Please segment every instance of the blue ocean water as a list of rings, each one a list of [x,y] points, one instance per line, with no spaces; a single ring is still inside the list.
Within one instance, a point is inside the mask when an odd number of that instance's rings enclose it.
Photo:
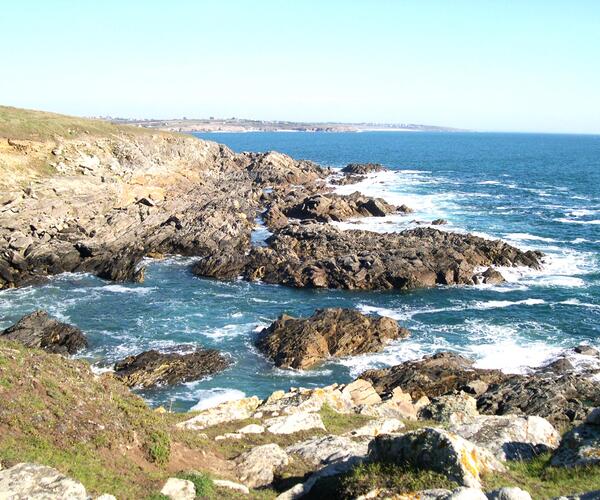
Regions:
[[[509,282],[501,286],[445,287],[407,292],[353,292],[291,289],[273,285],[227,282],[196,278],[188,270],[190,259],[174,258],[149,264],[144,284],[113,284],[88,275],[62,275],[41,286],[0,292],[0,327],[5,327],[32,310],[41,308],[84,329],[90,340],[90,348],[79,356],[92,362],[96,370],[108,369],[114,360],[151,348],[165,348],[176,345],[215,347],[230,354],[234,363],[230,369],[208,380],[142,392],[152,404],[166,404],[182,410],[246,393],[264,396],[276,389],[348,381],[366,368],[386,366],[441,350],[453,350],[477,359],[478,365],[516,372],[544,363],[563,349],[583,342],[600,346],[600,136],[513,134],[375,132],[371,133],[259,133],[197,134],[204,138],[226,144],[236,151],[276,150],[333,167],[341,167],[350,162],[379,162],[393,169],[355,185],[340,187],[341,192],[361,191],[415,208],[414,215],[359,220],[342,226],[393,232],[441,217],[448,220],[445,230],[466,231],[505,240],[523,249],[536,248],[547,254],[543,271],[501,270]],[[318,307],[346,306],[393,316],[413,332],[410,338],[390,345],[384,352],[334,361],[305,372],[276,369],[251,347],[256,331],[284,312],[296,315],[309,315]]]

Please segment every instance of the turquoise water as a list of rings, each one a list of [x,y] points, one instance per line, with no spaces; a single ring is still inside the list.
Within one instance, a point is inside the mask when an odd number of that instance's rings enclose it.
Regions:
[[[44,308],[56,316],[79,326],[89,335],[90,348],[79,356],[91,361],[100,372],[117,359],[151,348],[165,348],[176,345],[213,347],[229,353],[235,363],[229,370],[208,380],[142,393],[153,404],[171,404],[179,410],[244,393],[264,396],[276,389],[346,381],[368,367],[385,366],[447,348],[477,358],[479,366],[500,368],[515,372],[543,363],[564,348],[583,342],[600,345],[600,136],[504,134],[386,133],[246,133],[242,134],[209,134],[203,137],[226,144],[236,151],[276,150],[338,168],[350,162],[381,162],[395,171],[371,177],[366,183],[340,188],[345,192],[359,190],[412,206],[417,211],[408,217],[394,216],[344,225],[382,231],[401,230],[417,219],[425,222],[441,216],[449,221],[448,230],[467,231],[503,239],[522,248],[538,248],[548,255],[543,272],[505,272],[510,282],[502,286],[446,287],[409,292],[353,292],[297,290],[271,285],[213,281],[194,277],[188,270],[190,259],[175,258],[149,264],[144,284],[113,284],[88,275],[63,275],[42,286],[0,292],[0,327],[5,327],[36,308]],[[393,316],[412,331],[412,338],[391,345],[382,353],[339,360],[304,373],[276,369],[251,347],[255,332],[284,312],[296,315],[310,315],[316,307],[349,306]]]

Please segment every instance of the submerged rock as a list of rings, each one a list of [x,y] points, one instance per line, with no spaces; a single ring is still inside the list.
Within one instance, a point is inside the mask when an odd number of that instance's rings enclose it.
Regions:
[[[6,329],[0,333],[0,338],[19,342],[30,348],[40,348],[52,353],[67,354],[73,354],[88,346],[87,340],[82,331],[71,325],[60,322],[51,317],[44,311],[38,310],[22,318],[14,325]]]
[[[382,435],[375,438],[369,445],[369,461],[389,461],[399,463],[409,463],[418,468],[436,471],[441,473],[463,485],[477,488],[481,488],[480,477],[483,473],[504,470],[504,466],[488,451],[456,435],[440,429],[426,428],[397,436],[391,435]]]
[[[159,385],[170,385],[197,380],[212,374],[220,372],[230,365],[230,361],[218,351],[211,349],[200,349],[194,352],[186,354],[172,353],[162,353],[155,350],[147,351],[137,355],[128,357],[116,363],[114,367],[115,375],[130,387],[151,387]]]
[[[408,330],[399,327],[396,321],[390,318],[366,316],[355,310],[349,309],[324,309],[316,311],[314,315],[308,318],[294,318],[284,314],[271,325],[262,331],[256,343],[257,347],[269,357],[278,367],[302,369],[310,367],[330,357],[337,357],[381,351],[390,340],[408,336]]]

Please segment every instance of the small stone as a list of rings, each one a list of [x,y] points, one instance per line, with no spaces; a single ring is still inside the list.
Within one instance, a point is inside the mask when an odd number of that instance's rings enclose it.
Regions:
[[[268,419],[264,422],[268,431],[274,434],[290,434],[304,430],[317,429],[326,430],[320,415],[316,413],[309,413],[301,412],[295,414]]]
[[[517,487],[503,487],[503,488],[489,492],[486,495],[488,500],[531,500],[531,496],[528,492],[521,489]]]
[[[244,485],[227,480],[213,479],[213,484],[218,487],[223,488],[231,489],[239,492],[243,494],[249,494],[250,492],[248,487]]]
[[[194,500],[196,496],[195,484],[190,481],[177,478],[168,478],[160,493],[166,496],[172,500]]]
[[[238,430],[237,433],[244,434],[259,434],[265,432],[265,428],[261,425],[255,424],[250,424]]]

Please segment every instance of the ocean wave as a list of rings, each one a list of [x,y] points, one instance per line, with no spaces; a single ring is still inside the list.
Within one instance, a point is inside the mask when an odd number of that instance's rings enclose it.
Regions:
[[[537,241],[552,242],[556,242],[557,240],[547,237],[533,235],[526,233],[507,233],[504,237],[505,239],[523,241]]]
[[[98,290],[111,292],[116,293],[129,293],[142,295],[146,295],[158,289],[155,287],[142,287],[133,285],[129,286],[125,286],[117,284],[112,284],[94,288],[94,289]]]
[[[198,411],[212,408],[220,404],[225,402],[243,399],[246,395],[245,393],[237,389],[225,388],[214,388],[210,389],[203,389],[195,391],[194,394],[198,401],[189,411]]]
[[[590,220],[569,219],[569,218],[564,217],[562,218],[557,218],[553,219],[554,221],[564,223],[572,224],[591,225],[599,225],[600,223],[600,219]]]
[[[571,298],[560,302],[560,304],[577,306],[591,309],[600,310],[600,304],[596,304],[583,302],[576,298]]]

